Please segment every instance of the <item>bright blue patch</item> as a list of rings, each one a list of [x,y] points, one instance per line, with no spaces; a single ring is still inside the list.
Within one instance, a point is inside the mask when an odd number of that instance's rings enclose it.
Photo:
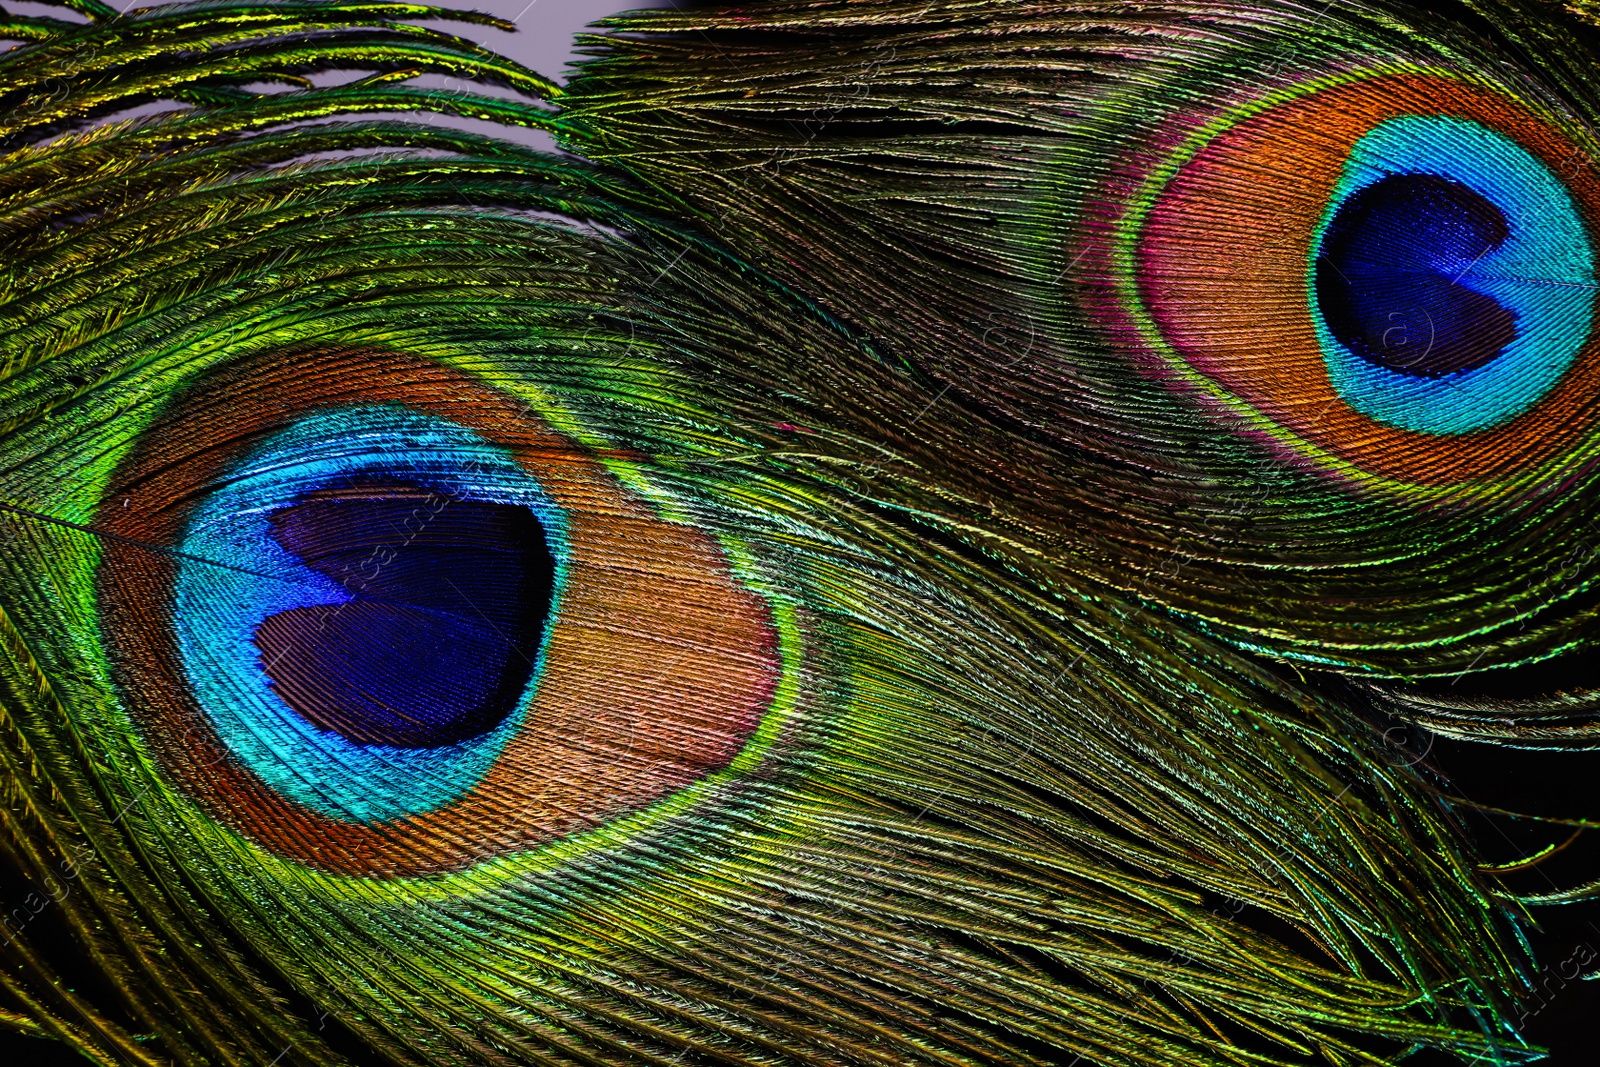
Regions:
[[[227,472],[192,514],[180,549],[187,554],[270,576],[266,578],[182,559],[175,582],[173,618],[182,664],[197,701],[230,751],[281,795],[331,818],[364,824],[427,812],[458,798],[479,782],[523,722],[540,676],[537,667],[514,711],[487,734],[433,749],[354,743],[334,731],[318,729],[294,712],[269,684],[253,635],[264,619],[292,609],[346,603],[355,598],[343,585],[303,564],[272,537],[271,516],[313,490],[364,478],[398,478],[451,498],[525,507],[538,517],[556,564],[546,635],[558,616],[568,553],[564,513],[506,451],[464,426],[398,406],[366,406],[319,411],[281,432]]]
[[[1591,335],[1596,291],[1592,247],[1572,196],[1545,165],[1507,137],[1477,123],[1461,119],[1405,117],[1378,125],[1355,145],[1310,253],[1308,299],[1332,385],[1351,407],[1391,426],[1437,435],[1461,435],[1485,430],[1512,420],[1542,399],[1566,373]],[[1431,175],[1465,186],[1503,214],[1509,236],[1479,256],[1467,254],[1457,234],[1441,232],[1431,266],[1446,282],[1491,299],[1514,318],[1514,337],[1483,365],[1430,377],[1404,372],[1363,357],[1335,338],[1319,304],[1314,280],[1330,225],[1353,196],[1387,179],[1404,175]],[[1396,243],[1423,239],[1413,229],[1396,232]],[[1440,225],[1420,211],[1414,225]]]

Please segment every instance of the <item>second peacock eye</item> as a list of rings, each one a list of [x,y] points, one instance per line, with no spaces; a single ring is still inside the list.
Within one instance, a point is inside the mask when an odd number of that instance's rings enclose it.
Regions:
[[[1393,486],[1461,487],[1505,475],[1526,476],[1545,463],[1564,463],[1589,423],[1585,413],[1600,385],[1600,340],[1594,333],[1596,286],[1592,230],[1600,216],[1600,188],[1572,124],[1556,114],[1531,111],[1511,95],[1435,72],[1369,72],[1301,84],[1272,99],[1231,109],[1213,124],[1189,133],[1129,209],[1123,257],[1134,330],[1156,360],[1145,364],[1268,435],[1274,443],[1341,479],[1354,476]]]

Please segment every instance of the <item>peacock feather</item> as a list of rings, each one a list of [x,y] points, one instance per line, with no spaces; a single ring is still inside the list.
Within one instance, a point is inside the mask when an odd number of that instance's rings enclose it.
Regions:
[[[1600,217],[1594,31],[1587,9],[1498,0],[1438,9],[1395,3],[780,0],[619,16],[565,86],[439,27],[491,18],[384,1],[201,2],[128,11],[76,0],[52,16],[5,16],[0,64],[0,757],[5,763],[0,1021],[109,1065],[1387,1064],[1433,1049],[1472,1064],[1537,1060],[1522,1026],[1541,975],[1533,906],[1585,898],[1592,886],[1529,890],[1485,842],[1472,804],[1393,727],[1520,747],[1587,748],[1600,704],[1580,682],[1598,631],[1593,536],[1600,382],[1594,308]]]

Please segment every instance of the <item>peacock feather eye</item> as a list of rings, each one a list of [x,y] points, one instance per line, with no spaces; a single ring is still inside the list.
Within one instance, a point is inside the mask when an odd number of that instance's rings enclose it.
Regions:
[[[1597,139],[1593,17],[1523,0],[1338,3],[1317,11],[1293,2],[1059,6],[884,3],[859,22],[827,4],[828,55],[814,57],[779,13],[709,8],[691,30],[684,15],[638,13],[564,95],[563,143],[681,201],[708,232],[860,334],[910,394],[878,419],[933,480],[961,487],[922,515],[952,536],[1055,589],[1106,588],[1252,653],[1380,683],[1440,684],[1582,654],[1597,634],[1597,583],[1584,564],[1600,396],[1594,328]],[[929,49],[958,58],[956,73],[921,62]],[[736,93],[702,75],[713,64],[743,87]]]
[[[1145,181],[1146,201],[1135,198],[1121,222],[1128,308],[1149,347],[1176,375],[1288,448],[1333,468],[1426,488],[1543,479],[1587,450],[1600,347],[1593,338],[1595,288],[1593,240],[1600,196],[1572,119],[1537,111],[1504,90],[1434,72],[1360,71],[1289,88],[1198,123]]]
[[[547,843],[645,808],[729,766],[771,708],[781,670],[772,608],[740,582],[716,540],[669,522],[584,449],[528,408],[447,366],[389,353],[311,351],[245,363],[180,394],[134,443],[106,484],[95,527],[109,536],[96,577],[108,656],[135,721],[177,786],[205,810],[277,855],[347,873],[424,874]],[[176,545],[171,555],[152,555],[148,545]]]
[[[1396,120],[1380,125],[1355,145],[1315,243],[1312,283],[1314,318],[1330,380],[1348,404],[1382,422],[1427,434],[1468,434],[1506,423],[1541,401],[1577,360],[1592,328],[1593,257],[1588,235],[1571,197],[1547,167],[1516,144],[1476,124],[1453,119]],[[1450,379],[1452,391],[1411,381]]]

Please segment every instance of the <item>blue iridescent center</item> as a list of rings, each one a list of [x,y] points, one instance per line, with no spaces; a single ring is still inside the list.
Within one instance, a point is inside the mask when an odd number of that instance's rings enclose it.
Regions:
[[[273,538],[307,567],[337,582],[351,597],[342,603],[293,607],[270,615],[256,627],[253,638],[275,691],[303,718],[356,743],[411,748],[443,746],[487,734],[508,716],[531,676],[552,590],[554,565],[538,518],[525,506],[477,500],[395,478],[366,477],[309,491],[268,515]]]
[[[509,452],[461,424],[400,406],[369,405],[320,410],[279,431],[224,472],[189,517],[174,587],[173,623],[184,670],[200,708],[230,751],[277,793],[335,819],[372,823],[434,810],[473,789],[521,727],[542,673],[543,649],[559,615],[568,553],[565,514]]]
[[[1360,190],[1340,206],[1324,237],[1315,277],[1317,303],[1332,335],[1355,355],[1378,367],[1413,377],[1436,378],[1482,366],[1497,357],[1517,336],[1517,315],[1491,296],[1462,283],[1475,263],[1504,243],[1510,232],[1502,212],[1467,185],[1430,174],[1390,176]]]
[[[1569,191],[1543,162],[1505,135],[1473,121],[1447,117],[1403,117],[1380,124],[1356,143],[1325,213],[1308,262],[1308,299],[1330,383],[1349,406],[1388,426],[1437,435],[1466,435],[1502,426],[1533,407],[1560,381],[1590,338],[1596,292],[1593,251],[1586,226]]]

